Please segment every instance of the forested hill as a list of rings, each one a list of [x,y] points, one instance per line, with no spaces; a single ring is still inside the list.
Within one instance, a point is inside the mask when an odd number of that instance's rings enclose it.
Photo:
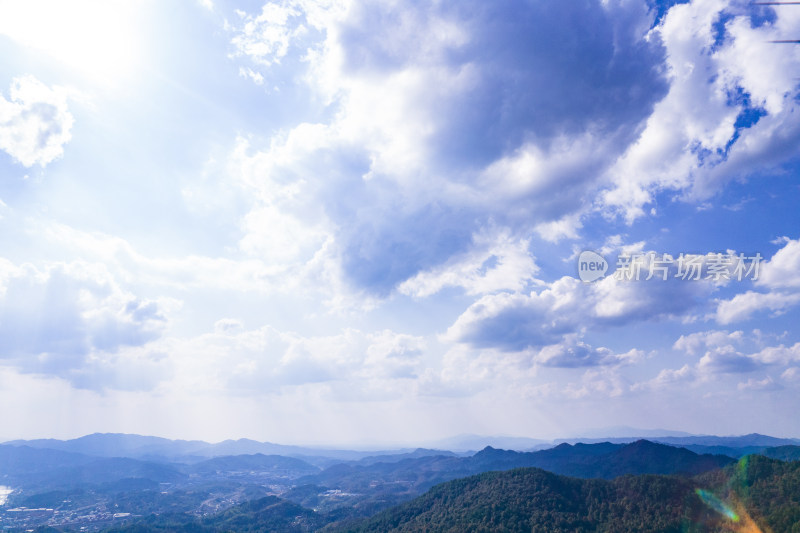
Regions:
[[[610,481],[596,479],[584,480],[555,475],[536,468],[524,468],[503,472],[490,472],[438,485],[421,497],[378,514],[372,518],[334,530],[342,533],[431,532],[605,532],[754,532],[793,533],[800,530],[800,462],[785,463],[759,456],[748,456],[725,470],[695,478],[649,475],[620,477]]]
[[[648,475],[619,478],[613,481],[585,480],[560,476],[535,468],[524,468],[503,472],[491,472],[438,485],[420,498],[382,513],[361,524],[339,530],[357,533],[413,532],[424,531],[517,532],[543,531],[584,532],[596,531],[645,532],[679,531],[691,521],[711,524],[717,519],[694,493],[695,485],[688,479]]]

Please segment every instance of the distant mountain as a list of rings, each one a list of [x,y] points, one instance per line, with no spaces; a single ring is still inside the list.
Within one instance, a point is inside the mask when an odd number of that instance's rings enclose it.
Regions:
[[[227,440],[214,444],[207,444],[193,453],[208,457],[222,456],[249,455],[253,454],[276,455],[292,456],[303,455],[308,455],[314,452],[306,448],[295,446],[275,444],[267,442],[261,442],[249,439],[240,439],[236,440]]]
[[[18,446],[27,446],[32,448],[64,451],[99,457],[126,457],[131,458],[154,457],[164,460],[178,456],[189,455],[198,449],[208,446],[208,443],[200,441],[190,441],[172,440],[163,438],[130,434],[102,433],[97,433],[67,440],[49,439],[17,440],[6,442],[5,445]]]
[[[363,451],[325,448],[313,448],[256,441],[248,439],[239,439],[237,440],[228,440],[213,444],[209,444],[194,451],[193,454],[209,457],[251,454],[279,455],[302,458],[321,458],[334,459],[340,461],[356,461],[368,456],[379,454],[384,455],[392,455],[400,453],[407,453],[413,450],[407,449],[380,451]]]
[[[126,458],[101,458],[80,454],[49,449],[38,449],[25,446],[0,445],[0,485],[6,485],[31,491],[41,492],[58,489],[65,489],[87,484],[113,483],[125,479],[147,479],[156,482],[178,482],[187,476],[172,465]]]
[[[648,429],[636,428],[628,426],[616,426],[612,427],[591,429],[580,432],[579,436],[563,440],[567,442],[586,442],[587,439],[593,441],[601,441],[611,439],[615,440],[620,439],[632,439],[634,440],[647,439],[651,440],[660,437],[690,437],[695,435],[681,431],[662,429]]]
[[[387,455],[379,455],[364,457],[356,462],[360,465],[369,465],[377,463],[395,463],[407,459],[411,459],[424,457],[439,456],[454,457],[458,455],[450,451],[428,449],[422,448],[418,448],[412,452]]]
[[[707,447],[709,453],[722,453],[736,457],[757,451],[764,448],[787,445],[800,445],[800,439],[793,439],[779,438],[757,434],[749,434],[750,435],[720,437],[716,436],[702,436],[694,435],[686,436],[664,435],[643,435],[596,437],[587,436],[578,438],[558,439],[555,443],[584,443],[588,444],[592,443],[609,442],[619,444],[624,444],[644,439],[650,441],[682,447],[696,451],[700,450],[699,446]],[[661,430],[650,430],[645,433],[654,433]],[[747,449],[745,452],[739,449]]]
[[[54,484],[66,486],[81,484],[98,484],[115,482],[127,479],[147,479],[155,482],[172,483],[184,480],[187,476],[174,466],[170,465],[127,458],[101,458],[85,464],[53,471],[48,477],[48,481]]]
[[[315,463],[330,464],[331,460],[338,461],[356,461],[368,456],[412,453],[414,449],[405,449],[378,451],[361,451],[337,449],[314,448],[261,442],[249,439],[227,440],[217,443],[210,443],[202,441],[173,440],[155,437],[130,434],[97,433],[70,440],[46,439],[9,441],[3,444],[14,446],[27,446],[32,448],[56,450],[101,457],[124,457],[165,462],[180,462],[191,463],[214,457],[258,454],[305,458]]]
[[[163,438],[130,434],[96,433],[71,440],[44,439],[11,441],[1,444],[6,445],[55,450],[99,457],[124,457],[162,462],[175,462],[192,463],[215,457],[258,454],[294,457],[318,466],[329,466],[335,462],[358,461],[371,457],[380,457],[379,462],[392,461],[422,455],[440,455],[473,453],[488,446],[504,450],[531,451],[553,448],[554,442],[520,437],[492,437],[473,435],[464,435],[442,440],[426,448],[409,448],[371,451],[305,447],[261,442],[249,439],[228,440],[213,444],[197,440],[172,440]],[[800,439],[783,439],[757,434],[729,437],[703,436],[686,436],[674,431],[663,430],[672,434],[656,436],[661,430],[642,430],[622,427],[613,429],[619,431],[618,435],[605,438],[593,438],[588,432],[586,437],[558,440],[554,443],[603,443],[626,444],[643,439],[700,451],[696,446],[722,447],[713,452],[736,456],[745,454],[738,448],[749,448],[745,453],[751,453],[757,449],[789,445],[800,445]]]
[[[428,444],[432,448],[450,450],[455,452],[472,451],[480,450],[488,446],[505,449],[522,451],[552,446],[551,441],[521,437],[495,436],[465,435],[461,435],[441,440]]]
[[[666,444],[681,446],[692,445],[715,446],[722,446],[734,448],[751,447],[772,447],[788,445],[800,445],[800,439],[794,439],[778,438],[754,433],[749,435],[720,437],[716,436],[669,437],[661,437],[652,440]]]
[[[149,480],[158,483],[176,483],[184,480],[188,477],[172,465],[143,461],[127,458],[94,458],[90,461],[69,466],[53,467],[34,472],[22,473],[18,472],[13,476],[9,476],[10,484],[15,487],[24,489],[28,492],[34,491],[41,492],[56,490],[64,490],[87,485],[94,485],[114,483],[124,480],[139,479]]]
[[[38,449],[26,446],[0,445],[0,486],[4,477],[28,476],[43,471],[85,464],[96,459],[85,455],[49,449]]]
[[[733,462],[732,458],[725,456],[699,455],[686,449],[642,440],[627,445],[606,443],[569,445],[565,443],[551,449],[536,452],[522,453],[488,448],[475,455],[472,460],[485,466],[484,470],[503,470],[523,466],[538,467],[554,473],[583,478],[600,478],[609,479],[628,474],[677,474],[692,475],[722,467]]]
[[[198,450],[205,448],[210,444],[200,441],[169,440],[164,438],[128,434],[96,433],[74,439],[68,440],[46,439],[10,441],[4,444],[18,446],[28,446],[33,448],[57,450],[101,457],[124,457],[137,458],[149,456],[171,457],[194,454]]]
[[[758,446],[732,447],[728,446],[711,446],[687,444],[679,446],[699,454],[725,455],[732,458],[737,459],[745,455],[764,453],[770,447]]]
[[[239,472],[250,472],[254,471],[265,472],[293,477],[298,477],[304,475],[309,475],[319,472],[319,468],[297,458],[287,457],[276,455],[253,454],[249,455],[226,456],[209,459],[186,467],[188,473],[207,475],[211,474],[230,475]]]

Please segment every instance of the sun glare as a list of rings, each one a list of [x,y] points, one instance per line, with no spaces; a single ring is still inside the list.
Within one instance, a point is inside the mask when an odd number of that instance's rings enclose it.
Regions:
[[[114,86],[126,80],[140,66],[143,46],[142,33],[140,26],[141,12],[144,2],[140,0],[74,0],[67,2],[60,0],[28,0],[24,1],[0,0],[0,34],[5,35],[22,45],[46,54],[65,67],[78,72],[95,83],[107,86]]]

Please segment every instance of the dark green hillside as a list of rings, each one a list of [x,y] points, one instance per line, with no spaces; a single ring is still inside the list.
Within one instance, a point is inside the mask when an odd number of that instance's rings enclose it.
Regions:
[[[382,513],[360,524],[338,530],[356,533],[387,532],[531,532],[649,532],[716,531],[722,522],[694,493],[695,485],[688,479],[647,475],[638,477],[628,476],[611,481],[597,480],[582,480],[555,475],[535,468],[526,468],[503,472],[491,472],[442,484],[415,500]]]
[[[757,455],[743,457],[733,468],[726,469],[730,476],[727,482],[728,491],[742,502],[745,508],[759,521],[763,520],[775,533],[785,532],[800,533],[800,461],[785,462]]]
[[[759,454],[767,457],[784,461],[796,461],[800,460],[800,446],[790,445],[782,446],[765,449],[759,452]]]
[[[800,461],[784,462],[756,455],[743,457],[737,464],[692,478],[653,475],[625,476],[609,481],[597,479],[584,480],[564,477],[533,468],[487,473],[438,485],[421,497],[383,512],[374,517],[333,531],[358,533],[387,532],[488,532],[667,532],[800,533]]]

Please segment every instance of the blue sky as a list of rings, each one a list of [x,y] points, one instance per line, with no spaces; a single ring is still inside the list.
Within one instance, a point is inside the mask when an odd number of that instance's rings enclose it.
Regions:
[[[768,41],[800,38],[800,9],[708,0],[677,4],[642,0],[365,2],[346,0],[257,2],[124,0],[0,2],[0,404],[0,438],[73,437],[99,430],[214,440],[244,437],[288,443],[354,445],[419,444],[461,433],[557,438],[600,427],[666,428],[697,433],[800,435],[800,151],[800,48]],[[706,269],[715,255],[761,257],[757,278],[684,280],[676,276],[679,255],[696,254]],[[632,256],[646,272],[663,253],[673,258],[667,279],[625,280],[613,275],[618,257]],[[589,283],[578,280],[577,256],[586,249],[599,253],[611,263],[608,277]]]

